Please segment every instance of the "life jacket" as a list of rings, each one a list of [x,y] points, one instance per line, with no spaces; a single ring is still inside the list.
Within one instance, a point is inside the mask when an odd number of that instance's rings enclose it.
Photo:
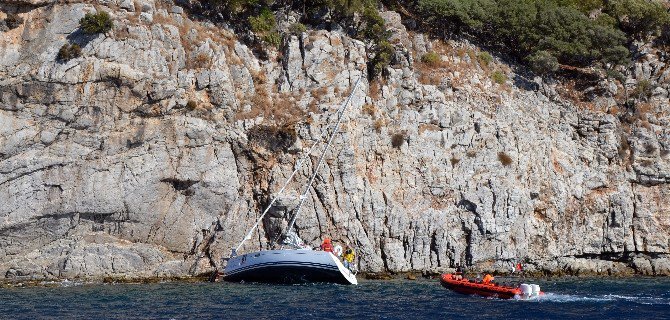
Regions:
[[[332,254],[333,250],[333,247],[331,243],[323,243],[321,246],[322,251],[331,252]]]
[[[343,257],[344,260],[350,263],[353,262],[355,255],[352,249],[347,249]]]

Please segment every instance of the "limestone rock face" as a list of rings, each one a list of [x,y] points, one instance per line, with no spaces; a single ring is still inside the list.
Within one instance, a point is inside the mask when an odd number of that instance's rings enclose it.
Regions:
[[[479,49],[463,41],[446,44],[455,50],[441,52],[443,67],[438,74],[419,62],[422,53],[440,49],[425,36],[409,34],[395,12],[385,12],[398,50],[383,82],[368,82],[366,45],[337,31],[312,31],[286,38],[279,52],[270,50],[268,60],[260,59],[230,31],[208,23],[194,22],[178,7],[164,2],[115,0],[93,3],[56,3],[50,6],[26,6],[26,1],[3,4],[0,9],[22,12],[23,26],[3,32],[0,44],[0,277],[10,279],[43,279],[122,277],[131,278],[189,276],[221,267],[231,248],[237,245],[294,168],[297,160],[325,135],[359,76],[362,80],[295,226],[301,238],[316,247],[324,235],[357,248],[359,269],[366,272],[443,271],[458,263],[491,270],[505,270],[521,260],[531,272],[670,274],[670,134],[667,69],[643,65],[632,75],[652,79],[659,89],[650,96],[645,116],[626,123],[610,113],[583,108],[552,94],[552,84],[525,79],[499,60],[486,67],[469,57]],[[262,249],[286,225],[321,151],[316,148],[243,251]],[[87,11],[108,10],[116,24],[109,34],[86,35],[78,31],[78,21]],[[63,62],[55,58],[65,43],[80,44],[82,56]],[[500,85],[489,78],[493,68],[505,71],[510,80]]]

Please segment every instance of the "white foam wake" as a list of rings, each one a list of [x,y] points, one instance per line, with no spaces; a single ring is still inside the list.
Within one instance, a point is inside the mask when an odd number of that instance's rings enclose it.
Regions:
[[[613,294],[592,296],[582,295],[560,294],[550,293],[544,294],[528,301],[549,302],[565,303],[574,302],[597,302],[620,301],[624,301],[648,305],[670,305],[670,299],[665,297],[619,295]]]

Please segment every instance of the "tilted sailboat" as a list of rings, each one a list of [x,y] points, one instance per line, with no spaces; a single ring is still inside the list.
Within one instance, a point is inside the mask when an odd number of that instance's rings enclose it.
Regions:
[[[338,112],[337,121],[321,154],[314,170],[301,196],[298,204],[286,230],[283,234],[283,247],[277,250],[264,250],[238,255],[245,241],[249,240],[269,210],[290,182],[301,166],[318,144],[318,142],[313,145],[303,158],[298,161],[294,170],[278,193],[272,200],[251,229],[237,247],[233,249],[224,271],[223,279],[227,281],[239,281],[283,283],[327,282],[345,284],[357,284],[356,275],[342,264],[340,260],[330,252],[316,251],[304,246],[296,234],[292,230],[299,213],[326,153],[338,131],[343,116],[361,79],[359,76],[349,96]]]

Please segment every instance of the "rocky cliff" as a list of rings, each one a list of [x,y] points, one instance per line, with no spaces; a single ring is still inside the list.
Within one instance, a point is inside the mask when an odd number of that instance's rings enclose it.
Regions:
[[[188,276],[212,270],[238,243],[294,167],[297,159],[324,135],[359,76],[364,78],[315,182],[296,225],[298,234],[311,245],[318,245],[323,235],[357,247],[362,272],[442,271],[460,263],[487,270],[507,270],[517,261],[525,262],[528,270],[550,273],[670,274],[670,75],[667,53],[642,45],[624,83],[605,79],[586,89],[585,100],[567,99],[571,86],[531,77],[523,68],[499,59],[479,59],[481,49],[465,41],[443,42],[406,30],[395,12],[384,12],[396,51],[383,81],[368,81],[366,45],[337,30],[313,30],[285,37],[280,47],[259,53],[228,30],[168,2],[145,0],[54,1],[14,0],[0,3],[0,20],[12,15],[23,18],[1,29],[0,56],[0,276],[9,279],[135,278]],[[259,249],[285,225],[319,154],[315,152],[244,250]],[[85,12],[108,11],[116,26],[108,33],[88,36],[78,28]],[[645,83],[645,99],[635,106],[623,107],[618,98]],[[56,56],[65,43],[80,45],[82,56],[63,61]],[[421,62],[426,51],[439,53],[439,61]]]

